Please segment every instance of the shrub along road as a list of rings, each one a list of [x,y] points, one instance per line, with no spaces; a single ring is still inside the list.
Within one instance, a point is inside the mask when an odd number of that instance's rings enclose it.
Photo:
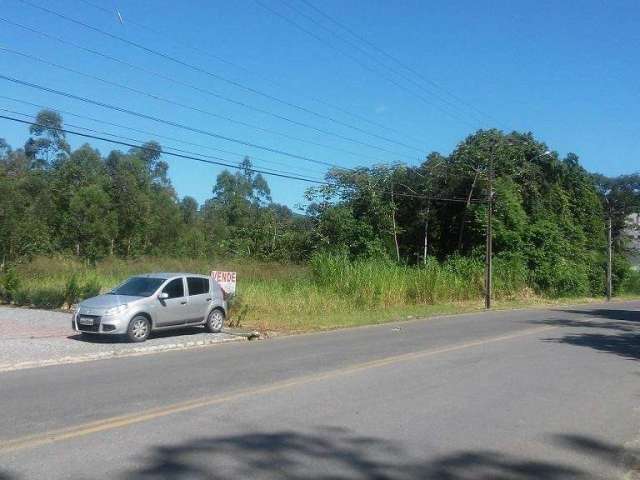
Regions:
[[[249,478],[432,478],[453,480],[507,478],[521,479],[622,478],[634,466],[634,456],[640,455],[638,411],[640,343],[640,301],[549,310],[529,310],[472,314],[281,338],[266,342],[225,344],[218,347],[0,373],[0,478],[222,479]]]

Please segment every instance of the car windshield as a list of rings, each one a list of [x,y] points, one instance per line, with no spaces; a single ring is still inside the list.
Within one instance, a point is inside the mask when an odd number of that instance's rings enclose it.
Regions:
[[[132,277],[119,286],[112,290],[110,293],[116,295],[147,297],[152,295],[165,280],[161,278],[139,277]]]

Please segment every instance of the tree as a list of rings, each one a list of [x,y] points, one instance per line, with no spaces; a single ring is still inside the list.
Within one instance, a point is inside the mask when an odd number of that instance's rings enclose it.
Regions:
[[[82,187],[74,192],[69,204],[69,213],[70,221],[74,228],[77,249],[76,253],[93,261],[110,253],[111,242],[117,232],[117,226],[115,213],[111,211],[110,199],[108,194],[97,184]]]
[[[70,152],[70,148],[65,137],[65,133],[61,130],[63,127],[63,122],[60,114],[52,110],[45,110],[40,111],[37,115],[34,123],[31,125],[29,130],[32,136],[26,141],[24,150],[26,155],[32,162],[32,168],[48,168],[53,160],[58,161],[64,159]]]
[[[100,153],[92,148],[88,144],[84,144],[69,155],[69,157],[56,162],[48,174],[51,184],[52,195],[55,206],[55,212],[50,221],[54,230],[60,234],[58,240],[62,248],[71,250],[79,256],[81,252],[76,221],[70,214],[71,201],[74,195],[82,189],[94,185],[98,186],[103,192],[108,186],[108,179]]]
[[[640,174],[611,178],[587,173],[573,152],[561,158],[530,133],[481,130],[467,137],[447,156],[433,151],[419,166],[395,164],[329,170],[325,183],[308,190],[305,216],[273,202],[266,178],[256,172],[247,156],[236,171],[224,170],[216,176],[211,197],[199,204],[192,196],[179,199],[172,185],[160,143],[151,140],[126,152],[112,151],[105,156],[87,144],[72,151],[65,140],[59,113],[41,110],[34,121],[24,149],[14,149],[0,139],[0,262],[16,261],[29,256],[54,252],[71,253],[93,260],[105,255],[231,255],[286,261],[307,261],[315,252],[328,251],[354,258],[383,257],[404,263],[428,263],[427,255],[443,260],[453,256],[481,257],[484,253],[487,212],[487,174],[490,160],[495,170],[493,232],[497,263],[517,272],[518,281],[548,295],[603,293],[606,258],[605,220],[611,215],[616,253],[627,253],[623,232],[629,213],[640,211]],[[614,255],[614,281],[622,283],[630,267],[622,255]]]
[[[198,203],[193,197],[189,196],[185,196],[180,202],[180,209],[182,216],[183,221],[185,225],[191,226],[195,224],[197,220],[198,214]]]
[[[12,151],[10,146],[6,141],[4,138],[0,138],[0,162],[4,164],[7,162],[10,155]]]
[[[112,205],[117,217],[118,226],[117,245],[121,253],[127,256],[143,252],[145,244],[145,234],[149,221],[149,216],[151,205],[150,194],[150,180],[146,163],[135,155],[125,154],[113,150],[106,159],[106,169],[110,178],[109,187],[109,193]]]

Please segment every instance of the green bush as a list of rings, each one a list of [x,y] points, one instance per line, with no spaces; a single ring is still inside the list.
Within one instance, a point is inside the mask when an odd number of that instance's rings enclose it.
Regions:
[[[495,258],[493,265],[493,276],[495,296],[499,298],[513,298],[525,293],[528,288],[529,280],[529,272],[526,266],[525,260],[521,255],[513,254],[508,254],[504,255],[500,254]]]
[[[228,310],[227,327],[234,328],[242,326],[243,322],[246,318],[251,308],[242,295],[233,295],[228,301]]]
[[[5,274],[0,277],[0,294],[3,301],[8,303],[13,302],[17,292],[20,288],[21,283],[17,273],[13,268],[9,268]]]
[[[30,305],[30,293],[27,289],[23,287],[18,287],[15,291],[13,295],[12,301],[15,305],[22,306],[26,306]]]
[[[61,308],[65,302],[65,289],[57,287],[43,287],[41,288],[37,288],[31,291],[30,294],[29,304],[37,308],[45,308],[50,309]]]
[[[624,280],[620,286],[621,293],[631,294],[635,294],[640,295],[640,270],[630,270]]]
[[[555,263],[546,263],[537,268],[533,273],[535,285],[540,292],[551,297],[571,297],[586,296],[590,294],[590,283],[586,268],[581,265],[569,261],[563,258],[559,258]]]
[[[69,278],[66,283],[64,296],[65,298],[65,303],[70,306],[78,302],[80,298],[82,291],[78,281],[78,276],[74,273]]]
[[[83,285],[79,295],[82,299],[96,296],[100,294],[102,287],[100,280],[96,277],[92,277]]]

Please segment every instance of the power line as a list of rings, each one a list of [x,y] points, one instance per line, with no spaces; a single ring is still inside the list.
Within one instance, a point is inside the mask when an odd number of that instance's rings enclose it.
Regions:
[[[65,110],[31,102],[25,100],[3,95],[0,95],[0,99],[3,99],[27,105],[41,109],[52,109],[62,114],[89,121],[105,125],[116,127],[150,136],[150,137],[164,139],[186,145],[194,146],[208,150],[212,150],[241,157],[247,156],[247,153],[241,153],[201,144],[180,139],[171,136],[163,135],[145,130],[117,123],[95,118],[90,116],[82,115]],[[291,164],[272,159],[267,159],[250,154],[251,159],[260,161],[265,163],[269,163],[289,167]]]
[[[180,158],[236,169],[241,169],[240,166],[229,163],[224,159],[214,160],[204,159],[199,157],[172,152],[167,152],[142,145],[107,138],[96,135],[79,132],[63,128],[57,128],[35,122],[20,119],[0,114],[0,118],[24,124],[34,125],[44,128],[48,128],[68,134],[74,135],[124,146],[151,152],[160,153]],[[251,168],[252,172],[284,178],[319,184],[323,184],[327,182],[313,180],[294,175],[288,174],[275,173],[260,169]],[[209,157],[213,159],[219,157]]]
[[[393,61],[398,65],[416,76],[435,88],[440,90],[455,100],[475,111],[479,114],[498,123],[502,123],[491,115],[479,109],[469,102],[451,92],[406,64],[360,35],[353,30],[329,15],[313,4],[308,0],[299,0],[339,27],[374,50]]]
[[[368,131],[357,126],[337,119],[331,116],[322,114],[305,107],[285,100],[252,87],[245,85],[241,83],[187,62],[163,52],[150,48],[138,43],[119,36],[65,15],[45,7],[35,4],[28,0],[19,0],[20,2],[80,26],[139,49],[147,53],[158,56],[182,66],[206,75],[254,94],[261,96],[270,100],[306,113],[358,131],[370,135],[372,134]]]
[[[122,141],[107,138],[97,135],[89,134],[58,127],[53,127],[35,122],[23,120],[5,115],[0,115],[1,119],[17,122],[23,124],[38,126],[47,129],[51,129],[68,134],[84,137],[119,145],[127,146],[136,149],[165,154],[172,156],[235,169],[242,169],[237,165],[229,163],[226,159],[210,156],[220,160],[212,160],[204,159],[199,157],[172,152],[166,152],[153,148]],[[269,172],[265,170],[252,168],[251,171],[277,177],[301,181],[334,187],[341,188],[341,186],[325,181],[318,181],[291,174],[284,174]],[[412,194],[400,192],[394,192],[394,195],[412,198],[418,198],[433,201],[464,203],[468,201],[466,199],[456,198],[437,197],[433,196]],[[391,193],[389,192],[381,191],[378,193]],[[475,198],[472,202],[479,202]]]
[[[122,23],[119,9],[114,11],[88,0],[76,0],[111,16],[115,13],[118,20],[121,24],[131,24],[139,28],[150,32],[163,39],[169,39],[175,44],[196,52],[201,55],[208,57],[238,69],[253,76],[258,76],[272,84],[284,89],[291,90],[292,86],[268,77],[258,72],[253,71],[235,62],[230,61],[218,55],[213,54],[209,51],[198,47],[192,44],[178,40],[166,32],[158,30],[145,24],[128,18]],[[298,95],[302,97],[318,103],[376,127],[389,131],[400,134],[415,141],[422,142],[422,140],[413,137],[395,128],[373,121],[365,116],[348,110],[338,105],[333,104],[317,97],[303,94],[298,90]]]
[[[295,125],[310,129],[323,134],[336,137],[350,142],[364,145],[373,148],[380,149],[377,146],[351,138],[335,132],[328,130],[281,115],[226,96],[210,90],[202,88],[192,84],[167,75],[161,72],[156,71],[125,61],[121,59],[94,49],[88,48],[71,41],[47,33],[32,27],[24,25],[0,16],[0,20],[12,25],[60,43],[109,60],[152,76],[155,78],[161,78],[172,83],[186,87],[201,93],[206,94],[223,101],[282,120]],[[373,134],[369,134],[370,136],[414,150],[419,151],[423,151],[418,147],[394,140],[381,135]],[[389,153],[395,153],[387,150],[383,149]],[[356,155],[352,152],[345,152],[349,153]]]
[[[140,145],[147,143],[142,140],[112,133],[93,129],[65,122],[66,125],[75,128],[101,135],[105,135],[127,141],[135,142]],[[164,153],[168,153],[167,149],[189,155],[196,155],[202,157],[216,159],[220,159],[220,157],[205,154],[182,149],[171,146],[164,145],[157,151]],[[28,114],[5,108],[0,108],[0,111],[16,115],[20,115],[28,118],[32,118],[33,114]],[[289,175],[294,175],[294,173],[273,168],[263,167],[264,172],[271,173],[279,173]],[[304,178],[310,181],[322,181],[322,180],[300,175],[300,178]]]
[[[239,120],[186,104],[158,95],[137,89],[133,87],[116,82],[94,75],[87,73],[29,54],[13,49],[0,46],[1,50],[41,63],[81,76],[129,91],[150,98],[216,118],[274,135],[278,135],[288,139],[321,147],[355,155],[370,160],[383,161],[383,159],[363,155],[340,148],[309,140],[285,133],[280,132]],[[399,153],[367,143],[345,137],[341,137],[355,143],[376,149],[395,155],[401,155]]]
[[[422,95],[411,90],[397,81],[392,77],[384,75],[372,68],[368,65],[349,53],[329,44],[330,47],[358,64],[366,70],[377,75],[381,76],[394,85],[408,93],[415,96],[427,104],[436,108],[446,115],[471,127],[476,129],[476,125],[470,122],[466,119],[458,115],[443,108],[439,105],[431,101]],[[326,40],[316,34],[285,15],[272,8],[260,0],[254,0],[258,5],[297,28],[318,41],[323,44],[327,44]]]
[[[231,142],[241,144],[246,146],[263,150],[293,158],[331,167],[341,168],[340,166],[327,162],[277,149],[230,137],[213,132],[192,127],[172,121],[149,115],[84,97],[76,95],[4,75],[0,73],[0,78],[21,85],[73,99],[130,115],[190,131],[196,133]]]
[[[377,65],[402,78],[413,85],[420,90],[452,108],[462,115],[468,114],[461,110],[459,106],[438,94],[432,91],[428,90],[422,85],[404,73],[393,68],[387,64],[381,61],[369,52],[354,42],[346,38],[317,20],[312,16],[299,9],[286,0],[281,0],[281,2],[293,11],[330,34],[332,37],[336,37],[340,39],[345,43],[356,49],[370,59]],[[328,42],[322,40],[322,43],[337,51],[341,51]],[[415,93],[408,90],[404,87],[401,87],[410,93],[415,95]],[[438,108],[440,108],[431,102],[428,103]],[[476,116],[475,112],[471,113]]]

